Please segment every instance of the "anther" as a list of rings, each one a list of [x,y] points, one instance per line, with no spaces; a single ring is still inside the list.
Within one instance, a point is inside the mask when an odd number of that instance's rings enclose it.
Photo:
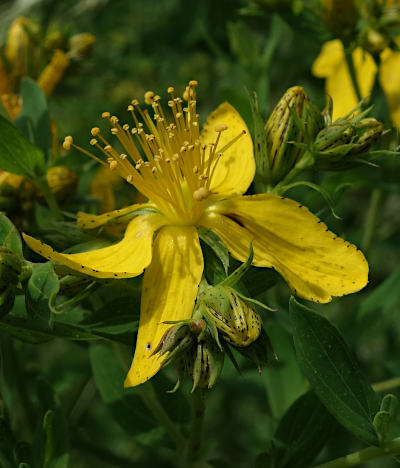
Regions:
[[[135,108],[131,105],[128,105],[127,110],[129,111],[133,111],[134,109]]]
[[[139,105],[139,101],[137,99],[133,99],[131,102],[132,105],[135,106]]]
[[[121,153],[119,157],[121,157],[119,158],[123,160],[127,158],[127,155],[123,153],[122,154]]]
[[[116,128],[112,128],[111,131],[112,134],[115,135],[117,134],[119,130]]]
[[[194,87],[198,86],[198,81],[196,80],[190,80],[189,82],[189,86]]]
[[[111,151],[112,150],[112,146],[110,145],[106,145],[104,148],[105,151]]]
[[[115,116],[111,116],[110,119],[110,121],[114,126],[117,122],[118,124],[119,119]]]
[[[63,148],[66,150],[70,150],[72,143],[73,145],[73,140],[72,136],[66,136],[63,143]]]
[[[220,123],[222,124],[217,124],[214,129],[215,129],[216,132],[222,132],[228,129],[228,126],[226,124]]]
[[[117,161],[113,160],[110,164],[110,169],[111,171],[115,171],[117,167],[118,164]]]
[[[207,198],[209,194],[209,191],[204,187],[200,187],[200,188],[196,190],[193,194],[193,198],[197,201],[201,201]]]
[[[101,115],[102,118],[109,118],[110,116],[110,112],[103,112]]]
[[[168,86],[167,92],[171,94],[174,92],[174,87],[170,86],[169,88]]]
[[[97,127],[93,127],[91,130],[91,132],[92,136],[96,136],[100,133],[100,129]]]
[[[90,145],[93,146],[95,146],[98,142],[98,140],[94,138],[93,137],[90,141]]]
[[[151,105],[153,103],[155,94],[153,91],[147,91],[144,95],[144,99],[146,104]]]
[[[124,129],[122,130],[128,131],[130,127],[129,128],[129,124],[124,124],[122,128]]]
[[[126,179],[128,183],[132,183],[133,179],[133,175],[131,174],[129,174]]]
[[[155,167],[154,166],[151,170],[151,171],[154,175],[157,171],[157,168]]]

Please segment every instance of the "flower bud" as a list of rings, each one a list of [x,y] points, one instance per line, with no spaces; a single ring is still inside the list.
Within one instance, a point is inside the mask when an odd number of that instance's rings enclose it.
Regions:
[[[258,338],[262,327],[261,320],[257,312],[246,303],[232,288],[220,286],[215,286],[207,289],[202,298],[203,303],[206,307],[207,318],[211,320],[224,339],[226,341],[237,347],[242,347],[247,346]]]
[[[193,382],[192,393],[197,387],[211,389],[218,379],[222,370],[224,361],[224,352],[219,349],[214,341],[208,336],[207,338],[197,343],[197,346],[191,349],[187,354],[185,358],[185,364],[188,373]]]
[[[266,140],[270,169],[272,175],[273,183],[279,182],[294,166],[305,151],[292,143],[303,143],[309,136],[312,140],[318,132],[324,127],[324,120],[322,115],[316,107],[312,104],[303,88],[299,86],[295,86],[288,89],[282,97],[274,109],[265,125]],[[305,127],[303,132],[301,127]]]
[[[89,57],[92,51],[94,44],[96,40],[95,36],[89,33],[79,33],[81,34],[76,34],[71,37],[69,41],[69,52],[68,54],[71,59],[80,60]]]
[[[369,27],[362,32],[361,37],[361,44],[364,50],[368,51],[371,55],[379,55],[382,51],[388,47],[390,42],[390,38],[386,35],[379,31],[373,28]]]
[[[357,117],[350,120],[344,120],[340,119],[322,130],[317,136],[314,145],[316,152],[315,167],[321,170],[341,170],[351,168],[357,164],[356,160],[360,155],[369,151],[372,146],[383,132],[383,124],[373,118],[363,118],[357,122]]]
[[[38,78],[37,82],[47,96],[51,94],[54,90],[56,86],[62,78],[65,72],[69,65],[69,59],[67,55],[60,49],[56,49],[50,62],[43,70]]]
[[[31,58],[32,48],[33,43],[32,38],[32,32],[33,24],[31,20],[23,17],[17,17],[9,28],[4,51],[5,56],[11,67],[11,74],[13,78],[20,78],[28,74],[28,62]]]
[[[46,174],[47,183],[58,201],[61,202],[73,194],[76,188],[78,181],[78,177],[76,173],[72,171],[69,167],[65,166],[56,166],[49,169]]]
[[[325,25],[329,32],[335,37],[346,39],[353,33],[358,19],[358,14],[356,4],[354,0],[323,0],[322,7],[322,17]]]

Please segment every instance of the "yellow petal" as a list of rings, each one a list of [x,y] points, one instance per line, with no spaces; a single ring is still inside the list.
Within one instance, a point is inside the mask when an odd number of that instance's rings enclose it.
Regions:
[[[152,352],[161,339],[164,333],[171,325],[161,323],[165,321],[180,320],[191,318],[199,284],[203,270],[203,258],[196,229],[190,226],[166,226],[159,233],[154,243],[152,264],[147,268],[144,277],[139,328],[134,358],[125,382],[125,388],[143,383],[159,371],[161,360],[158,355],[151,356]]]
[[[400,90],[399,86],[400,80],[400,52],[395,52],[387,49],[381,53],[380,80],[381,84],[386,96],[389,107],[391,119],[400,130]]]
[[[202,144],[215,143],[218,134],[215,130],[215,126],[219,124],[226,124],[228,129],[222,132],[217,149],[217,152],[242,132],[247,132],[228,149],[224,151],[223,155],[219,160],[211,182],[211,191],[225,196],[245,193],[254,178],[255,170],[255,163],[253,153],[253,145],[251,137],[247,127],[244,121],[236,110],[229,103],[225,102],[209,115],[206,122],[203,127],[200,138]]]
[[[338,38],[324,43],[321,49],[320,53],[314,62],[312,66],[312,73],[317,77],[321,78],[325,78],[331,75],[336,72],[336,68],[343,60],[343,47],[341,42]]]
[[[23,235],[25,242],[35,251],[49,260],[53,260],[65,265],[72,269],[88,275],[100,278],[121,278],[132,277],[140,275],[146,267],[150,264],[152,256],[152,243],[153,233],[166,223],[166,219],[160,215],[156,214],[137,216],[130,222],[127,228],[123,239],[119,242],[111,246],[100,249],[82,253],[72,254],[64,254],[56,252],[49,246],[34,238],[24,234]]]
[[[147,203],[143,203],[141,204],[135,204],[119,209],[106,213],[100,215],[96,215],[90,214],[83,212],[78,212],[77,218],[77,222],[78,226],[82,229],[87,230],[93,229],[115,220],[121,221],[117,219],[127,215],[132,214],[136,211],[146,208],[154,208],[154,205]]]
[[[368,283],[368,265],[363,254],[355,246],[335,235],[315,216],[307,208],[292,200],[272,195],[263,194],[254,196],[238,197],[218,203],[215,207],[218,212],[235,220],[254,237],[254,246],[256,265],[268,267],[272,265],[284,278],[294,293],[303,298],[317,302],[329,302],[333,296],[340,296],[358,291]],[[234,236],[223,240],[234,255],[240,240]],[[241,256],[235,255],[242,261],[248,257],[248,250],[244,250]]]
[[[340,40],[334,40],[324,44],[320,55],[314,63],[312,71],[315,76],[326,78],[326,92],[333,98],[333,120],[342,117],[352,110],[357,105],[358,101],[351,79],[345,58],[343,46]],[[370,54],[364,51],[359,47],[353,53],[353,57],[359,86],[362,97],[366,97],[371,93],[377,69],[376,65]]]

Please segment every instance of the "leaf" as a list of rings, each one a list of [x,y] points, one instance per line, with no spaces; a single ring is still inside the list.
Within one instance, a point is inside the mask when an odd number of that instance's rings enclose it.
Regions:
[[[220,239],[218,235],[216,235],[213,231],[209,229],[204,227],[199,227],[198,231],[200,239],[204,242],[210,247],[221,262],[224,268],[226,274],[228,273],[229,263],[229,254],[227,249]]]
[[[124,429],[131,435],[135,435],[153,428],[156,424],[149,414],[142,401],[135,391],[135,389],[124,389],[123,383],[124,383],[126,372],[121,362],[111,348],[102,344],[97,344],[90,347],[90,357],[94,379],[104,402],[109,406],[113,416]]]
[[[57,396],[54,392],[53,388],[43,379],[39,379],[37,385],[40,404],[44,413],[41,431],[37,436],[39,443],[35,445],[41,461],[40,466],[43,468],[68,468],[69,456],[68,451],[69,447],[68,426],[63,410]]]
[[[353,355],[338,330],[326,319],[299,303],[292,296],[289,308],[294,330],[294,342],[299,365],[320,400],[337,420],[341,424],[361,440],[370,445],[378,445],[378,438],[372,422],[374,416],[379,409],[379,398],[364,377]]]
[[[377,287],[372,291],[366,299],[364,299],[359,307],[357,317],[360,321],[360,322],[372,317],[372,315],[379,317],[393,309],[396,305],[400,303],[400,269],[397,269]]]
[[[15,121],[16,126],[32,144],[41,149],[44,155],[48,156],[52,146],[52,136],[50,120],[47,106],[47,102],[45,94],[35,81],[26,76],[22,81],[21,87],[22,103],[22,108],[21,112]]]
[[[43,175],[44,171],[44,155],[40,150],[34,146],[7,120],[0,116],[0,168],[9,172],[26,176],[31,179],[35,179],[39,176]]]
[[[40,264],[35,264],[32,269],[32,273],[27,285],[25,293],[25,301],[28,314],[34,319],[36,319],[50,326],[52,322],[52,312],[54,312],[53,303],[60,287],[58,277],[54,272],[53,267],[51,262],[48,262]]]
[[[23,256],[22,247],[22,242],[19,233],[13,224],[4,214],[0,213],[0,245],[11,250],[16,253],[22,257]]]
[[[290,407],[281,419],[274,436],[271,454],[274,468],[309,468],[313,461],[327,441],[336,423],[333,418],[313,392],[309,392],[299,397]]]

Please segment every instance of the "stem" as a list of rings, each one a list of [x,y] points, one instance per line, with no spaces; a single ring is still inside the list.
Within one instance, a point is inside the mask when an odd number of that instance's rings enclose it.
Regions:
[[[205,392],[201,389],[196,389],[192,394],[192,399],[191,416],[189,437],[185,449],[185,461],[187,466],[191,466],[191,462],[197,460],[199,455],[202,441],[202,437],[204,418],[206,405],[205,404]]]
[[[386,457],[394,455],[400,454],[400,437],[399,437],[389,442],[382,447],[378,447],[372,446],[362,450],[355,452],[343,457],[338,458],[329,462],[313,467],[316,468],[345,468],[355,466],[370,460],[381,457]]]
[[[378,210],[382,197],[382,191],[378,188],[374,188],[371,194],[367,216],[365,221],[363,238],[361,243],[361,247],[364,252],[368,250],[372,241],[373,236],[375,227]]]
[[[372,387],[373,388],[375,392],[385,392],[391,390],[395,388],[400,387],[400,377],[396,377],[391,379],[373,384]]]
[[[56,219],[61,220],[63,217],[57,201],[54,196],[54,195],[49,186],[45,177],[43,177],[36,180],[36,181],[39,187],[42,192],[45,199],[49,207]]]
[[[362,97],[358,82],[355,68],[353,58],[352,51],[345,47],[344,43],[343,46],[345,50],[345,57],[348,68],[353,86],[357,99],[358,102],[362,100]]]
[[[151,382],[146,382],[146,383],[138,386],[137,391],[146,406],[153,416],[164,429],[166,433],[174,443],[178,452],[180,451],[184,445],[184,438],[177,426],[171,419],[159,401]]]

